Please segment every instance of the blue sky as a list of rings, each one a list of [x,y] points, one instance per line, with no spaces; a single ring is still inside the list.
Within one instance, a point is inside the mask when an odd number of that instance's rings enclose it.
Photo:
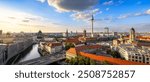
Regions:
[[[129,31],[130,28],[133,27],[138,31],[145,32],[150,32],[149,25],[150,27],[150,0],[0,0],[0,12],[1,10],[0,17],[0,29],[1,29],[5,32],[9,31],[10,32],[18,32],[22,31],[29,32],[38,32],[36,31],[41,30],[44,32],[63,32],[67,29],[74,31],[83,31],[81,30],[85,29],[88,31],[90,31],[91,24],[89,20],[91,19],[91,15],[93,12],[95,20],[94,25],[94,30],[97,31],[103,31],[104,27],[108,27],[113,31]]]

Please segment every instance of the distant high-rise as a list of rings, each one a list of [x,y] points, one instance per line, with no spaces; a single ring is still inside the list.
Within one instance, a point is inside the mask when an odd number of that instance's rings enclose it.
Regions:
[[[135,30],[134,28],[131,28],[130,33],[130,41],[131,43],[136,41]]]
[[[83,36],[86,37],[86,30],[83,31]]]
[[[105,33],[109,36],[109,28],[107,27],[103,28],[105,29]]]
[[[77,36],[78,32],[76,29],[76,34]]]
[[[115,37],[119,35],[118,34],[117,32],[114,32],[114,35]]]
[[[67,39],[69,35],[68,34],[68,28],[66,31],[66,37]]]
[[[2,30],[0,30],[0,35],[2,35]]]

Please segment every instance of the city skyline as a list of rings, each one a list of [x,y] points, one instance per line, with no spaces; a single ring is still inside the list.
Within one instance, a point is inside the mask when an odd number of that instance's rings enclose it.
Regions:
[[[0,30],[2,30],[5,32],[22,32],[20,31],[29,32],[36,32],[40,30],[42,30],[42,32],[65,32],[67,28],[70,32],[71,31],[77,32],[75,31],[82,32],[84,28],[85,29],[89,32],[91,31],[91,25],[90,18],[91,20],[91,15],[94,14],[95,21],[94,24],[94,32],[101,31],[99,32],[104,31],[104,27],[108,27],[112,30],[110,31],[127,32],[132,27],[134,27],[137,31],[138,32],[150,32],[149,26],[150,26],[149,20],[150,14],[150,1],[146,0],[94,0],[60,0],[62,1],[54,0],[1,0],[0,3],[0,11],[3,13],[0,13]]]

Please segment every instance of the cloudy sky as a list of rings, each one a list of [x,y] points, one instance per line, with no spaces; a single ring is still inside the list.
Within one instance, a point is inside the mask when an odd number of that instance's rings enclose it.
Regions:
[[[90,32],[91,28],[91,21],[90,23],[91,16],[93,13],[95,19],[94,24],[94,31],[104,31],[104,27],[109,27],[111,31],[118,31],[120,32],[125,31],[129,31],[130,28],[133,27],[137,30],[135,31],[144,32],[150,32],[150,0],[0,0],[0,30],[2,30],[5,32],[22,32],[20,31],[29,32],[38,32],[36,31],[41,30],[44,32],[63,32],[67,29],[74,32],[79,31],[83,31],[81,30],[85,29]]]

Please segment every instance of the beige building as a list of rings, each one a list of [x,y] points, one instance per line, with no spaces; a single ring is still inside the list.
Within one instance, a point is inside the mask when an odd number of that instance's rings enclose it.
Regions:
[[[45,43],[40,43],[40,47],[43,51],[43,49],[47,51],[49,54],[53,54],[61,51],[62,49],[63,51],[63,47],[61,43],[58,43],[49,42]]]

